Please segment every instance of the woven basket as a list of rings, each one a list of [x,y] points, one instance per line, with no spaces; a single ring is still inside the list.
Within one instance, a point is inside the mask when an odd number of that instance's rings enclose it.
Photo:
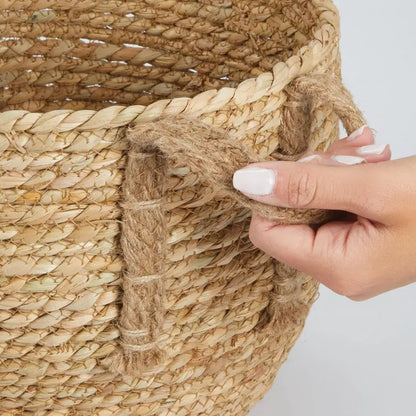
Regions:
[[[279,209],[250,201],[232,188],[232,173],[250,162],[277,159],[297,160],[305,151],[324,149],[337,138],[339,117],[349,132],[365,123],[340,80],[338,13],[330,0],[188,0],[99,0],[4,0],[1,8],[0,74],[0,415],[205,416],[243,416],[269,390],[278,370],[301,331],[308,312],[317,295],[317,283],[307,276],[275,261],[250,243],[248,232],[252,210],[285,223],[320,223],[333,214],[316,210]]]

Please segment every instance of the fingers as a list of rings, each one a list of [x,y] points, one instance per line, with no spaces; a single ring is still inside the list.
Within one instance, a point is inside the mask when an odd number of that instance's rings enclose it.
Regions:
[[[371,130],[365,126],[351,135],[348,139],[344,139],[331,147],[331,152],[308,154],[297,162],[273,161],[254,163],[234,173],[233,182],[234,187],[253,199],[267,204],[291,208],[315,208],[348,211],[376,221],[382,222],[388,217],[384,211],[387,199],[385,198],[386,184],[393,179],[385,177],[387,170],[377,166],[389,160],[391,155],[389,147],[371,144],[374,140]],[[336,154],[339,150],[344,154]]]
[[[340,153],[337,148],[354,147],[359,147],[374,144],[375,140],[372,130],[367,126],[363,126],[349,136],[339,140],[335,141],[327,150],[336,153]]]
[[[326,165],[314,163],[304,163],[281,161],[272,161],[253,164],[234,173],[233,186],[252,199],[267,204],[283,207],[304,209],[311,208],[341,210],[348,211],[381,222],[385,219],[385,208],[388,201],[385,195],[387,191],[386,185],[395,178],[385,178],[388,172],[379,165],[392,162],[369,163],[350,166],[344,165]]]
[[[391,159],[391,152],[390,147],[386,144],[374,144],[374,136],[372,132],[368,127],[364,126],[364,128],[360,129],[354,134],[349,137],[336,141],[328,148],[326,152],[312,152],[305,154],[302,158],[297,161],[302,162],[308,162],[330,164],[334,165],[340,163],[337,159],[345,162],[344,156],[351,156],[350,161],[354,161],[354,157],[364,159],[363,162],[374,163]],[[342,156],[340,159],[337,155]]]
[[[391,151],[389,145],[385,144],[374,144],[361,147],[348,147],[344,149],[340,149],[338,154],[350,156],[363,158],[367,162],[372,163],[389,160],[391,157]]]
[[[355,146],[348,142],[342,143],[337,143],[337,147],[328,149],[327,156],[341,155],[345,155],[363,158],[366,162],[373,163],[388,160],[391,158],[391,152],[390,148],[388,144],[372,144],[360,146]]]
[[[320,152],[316,152],[305,154],[298,162],[307,163],[316,163],[328,165],[339,165],[365,163],[375,163],[390,160],[391,158],[391,151],[389,145],[369,145],[369,147],[365,146],[363,150],[359,151],[353,147],[349,146],[345,147],[338,147],[336,151]]]

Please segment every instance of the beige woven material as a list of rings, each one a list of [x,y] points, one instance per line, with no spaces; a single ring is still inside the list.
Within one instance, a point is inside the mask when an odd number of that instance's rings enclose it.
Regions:
[[[330,0],[210,0],[188,1],[164,0],[65,0],[17,1],[1,1],[0,88],[0,416],[71,416],[78,415],[115,416],[243,416],[269,390],[278,370],[302,330],[310,306],[317,297],[317,281],[274,260],[253,246],[247,236],[252,209],[283,223],[319,223],[334,215],[330,212],[281,209],[252,202],[231,187],[232,171],[254,161],[279,159],[296,160],[306,151],[325,148],[338,137],[339,117],[349,133],[365,123],[340,80],[338,13]]]

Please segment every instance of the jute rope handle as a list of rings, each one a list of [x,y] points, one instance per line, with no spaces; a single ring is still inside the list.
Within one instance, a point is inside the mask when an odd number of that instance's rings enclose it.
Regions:
[[[299,210],[274,207],[251,200],[233,188],[232,179],[234,171],[251,163],[265,160],[237,140],[230,139],[224,130],[210,126],[194,118],[179,116],[170,116],[156,121],[140,123],[127,129],[127,136],[130,146],[123,187],[123,216],[121,242],[126,268],[123,277],[123,296],[121,313],[118,324],[120,332],[120,347],[103,362],[111,371],[136,375],[162,364],[166,354],[164,348],[169,340],[162,336],[165,313],[163,304],[165,293],[163,277],[165,272],[167,226],[163,207],[164,185],[169,158],[175,158],[194,171],[205,181],[242,206],[282,223],[321,223],[329,218],[328,212],[321,210]],[[305,100],[330,106],[339,117],[348,134],[365,124],[362,114],[354,104],[351,96],[339,79],[325,75],[301,76],[290,83],[289,88],[293,93],[302,95]]]

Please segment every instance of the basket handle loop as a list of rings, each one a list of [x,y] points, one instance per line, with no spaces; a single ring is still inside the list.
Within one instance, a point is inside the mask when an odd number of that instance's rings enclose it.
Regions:
[[[120,332],[120,347],[102,362],[111,372],[138,375],[144,370],[149,370],[163,363],[166,357],[165,347],[169,341],[162,330],[165,320],[164,300],[165,292],[163,277],[165,273],[167,222],[163,205],[164,185],[169,158],[175,158],[188,166],[191,171],[198,172],[201,178],[241,205],[282,223],[322,223],[331,217],[329,211],[290,209],[269,206],[250,199],[232,187],[233,172],[251,163],[265,160],[237,140],[230,138],[224,130],[210,126],[195,118],[179,115],[164,117],[156,121],[135,124],[126,131],[130,146],[123,187],[123,216],[121,242],[126,268],[123,275],[123,292],[122,308],[118,324]],[[351,95],[343,86],[340,79],[326,75],[311,75],[295,78],[288,87],[306,98],[329,106],[341,119],[348,134],[365,124],[361,113],[354,104]]]

